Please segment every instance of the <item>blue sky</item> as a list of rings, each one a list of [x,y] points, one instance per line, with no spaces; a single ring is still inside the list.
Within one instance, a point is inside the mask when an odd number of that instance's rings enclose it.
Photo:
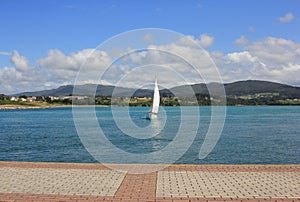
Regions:
[[[228,54],[249,52],[250,56],[260,58],[254,46],[265,41],[269,36],[280,45],[280,38],[289,42],[289,51],[299,50],[300,36],[300,0],[246,0],[242,1],[234,0],[209,0],[173,1],[169,0],[163,1],[140,1],[134,0],[130,1],[78,0],[25,0],[0,0],[0,71],[2,68],[2,76],[0,81],[4,84],[4,79],[11,78],[6,74],[13,74],[13,71],[3,73],[5,67],[18,69],[12,57],[24,59],[32,66],[40,70],[44,68],[36,62],[42,58],[46,58],[50,50],[58,50],[67,56],[88,48],[93,48],[114,35],[134,29],[147,28],[161,28],[173,30],[186,35],[190,35],[198,39],[203,34],[213,37],[213,43],[207,49],[210,53],[221,52],[224,56]],[[283,79],[268,77],[266,79],[300,86],[300,81],[294,78],[289,82],[286,74]],[[6,82],[7,88],[0,87],[0,91],[8,93],[25,90],[29,87],[17,88]],[[298,55],[290,57],[294,60],[286,62],[286,66],[295,65],[288,71],[295,70],[298,74],[299,59],[294,59]],[[237,39],[243,39],[249,44],[237,45]],[[33,86],[31,90],[39,89]],[[232,78],[233,81],[239,78]]]

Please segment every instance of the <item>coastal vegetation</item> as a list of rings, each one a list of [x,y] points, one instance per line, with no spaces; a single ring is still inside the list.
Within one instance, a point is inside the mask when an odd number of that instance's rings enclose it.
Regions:
[[[107,106],[111,105],[118,106],[152,106],[152,97],[119,97],[97,96],[96,97],[90,96],[72,96],[54,97],[54,96],[28,97],[24,98],[24,96],[20,97],[12,97],[1,94],[0,97],[0,108],[28,108],[32,107],[37,108],[43,108],[61,106],[69,106],[73,104],[78,105],[103,105]],[[257,94],[253,95],[233,96],[226,96],[226,105],[231,106],[236,106],[249,105],[253,106],[258,105],[300,105],[300,99],[296,98],[292,99],[276,94],[269,93],[271,94]],[[196,94],[196,97],[161,97],[161,106],[210,106],[213,100],[214,105],[223,104],[221,101],[225,99],[216,96],[212,97],[207,94]]]
[[[296,87],[272,82],[248,80],[250,81],[241,81],[222,85],[223,88],[226,92],[226,98],[216,95],[210,94],[208,89],[219,89],[221,84],[215,83],[180,86],[169,89],[160,89],[161,101],[161,106],[208,106],[212,104],[217,105],[224,105],[226,100],[226,105],[232,106],[251,105],[300,105],[300,87]],[[73,104],[80,105],[97,105],[136,106],[151,106],[153,91],[149,89],[133,89],[121,87],[87,84],[78,87],[80,90],[79,94],[75,95],[73,93],[74,86],[70,85],[60,87],[56,89],[33,92],[25,92],[9,96],[0,93],[0,105],[3,106],[41,107],[66,106]],[[96,95],[92,95],[96,91]]]

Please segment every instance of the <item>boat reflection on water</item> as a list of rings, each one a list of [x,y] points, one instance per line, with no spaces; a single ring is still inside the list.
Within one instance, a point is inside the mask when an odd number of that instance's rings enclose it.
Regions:
[[[155,118],[156,119],[152,119],[150,125],[149,125],[151,129],[152,133],[152,138],[153,136],[151,143],[152,150],[155,151],[162,149],[166,144],[166,142],[165,142],[162,134],[161,133],[163,128],[162,124],[166,124],[164,123],[166,122],[162,123],[159,119]]]

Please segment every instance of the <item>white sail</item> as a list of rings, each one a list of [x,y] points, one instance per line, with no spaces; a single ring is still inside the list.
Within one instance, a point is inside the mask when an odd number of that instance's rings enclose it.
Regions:
[[[159,91],[157,83],[157,78],[155,82],[154,93],[153,100],[153,104],[152,108],[151,113],[157,114],[159,109],[160,99]]]
[[[151,110],[148,114],[148,118],[147,116],[148,119],[153,119],[157,118],[157,114],[159,109],[160,99],[159,91],[157,83],[157,78],[155,81],[154,93],[153,98],[153,102]]]

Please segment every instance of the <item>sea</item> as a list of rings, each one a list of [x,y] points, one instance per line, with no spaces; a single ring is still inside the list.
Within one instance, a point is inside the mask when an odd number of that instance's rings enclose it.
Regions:
[[[28,109],[0,110],[0,161],[58,162],[95,163],[163,163],[192,164],[300,164],[300,106],[230,106],[226,107],[223,121],[218,120],[217,124],[213,121],[212,107],[160,107],[160,112],[156,120],[145,119],[150,107],[78,107],[79,113],[75,114],[71,107],[63,107],[44,109]],[[198,157],[203,144],[207,144],[211,148],[205,156]],[[218,131],[213,129],[221,126],[220,134],[211,134]],[[205,142],[209,135],[216,135],[211,139]],[[96,124],[88,124],[92,122]]]

